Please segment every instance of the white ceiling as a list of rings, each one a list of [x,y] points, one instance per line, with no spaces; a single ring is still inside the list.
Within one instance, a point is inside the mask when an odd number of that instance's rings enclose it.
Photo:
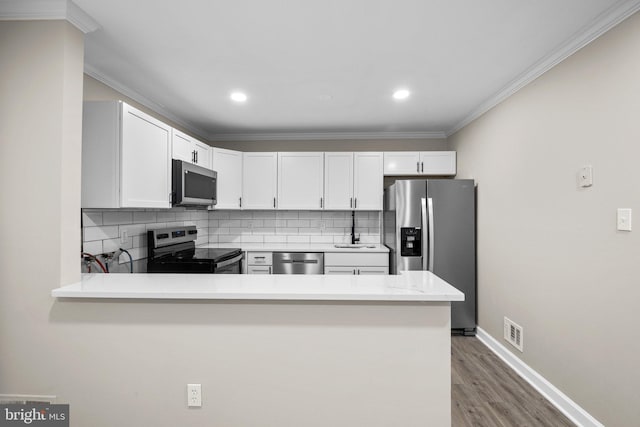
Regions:
[[[85,59],[87,72],[188,127],[198,135],[211,139],[264,139],[314,133],[333,135],[443,136],[454,131],[628,15],[630,10],[637,10],[637,1],[592,0],[386,0],[309,0],[305,1],[223,0],[73,0],[101,26],[98,30],[86,35]],[[232,90],[246,91],[250,100],[239,106],[228,99]],[[413,95],[403,103],[392,100],[391,95],[399,87],[408,88]]]

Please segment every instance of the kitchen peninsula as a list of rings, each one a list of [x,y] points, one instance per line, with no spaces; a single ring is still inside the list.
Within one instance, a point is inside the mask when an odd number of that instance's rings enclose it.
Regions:
[[[169,380],[181,384],[189,381],[202,383],[204,405],[187,416],[200,420],[218,420],[217,426],[230,419],[243,426],[286,425],[325,426],[449,426],[451,421],[450,398],[450,302],[464,300],[463,294],[430,272],[414,271],[395,276],[262,275],[97,274],[83,275],[81,282],[53,290],[55,312],[74,313],[69,321],[111,322],[119,324],[124,335],[135,335],[140,326],[157,323],[156,332],[141,338],[161,352],[189,351],[194,366],[198,366],[197,376],[185,377],[190,367],[168,367]],[[180,347],[186,336],[190,348]]]

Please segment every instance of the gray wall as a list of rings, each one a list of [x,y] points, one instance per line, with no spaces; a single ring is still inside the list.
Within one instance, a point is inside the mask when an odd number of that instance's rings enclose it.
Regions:
[[[515,353],[608,427],[637,425],[640,418],[639,370],[640,342],[636,327],[640,289],[640,231],[626,232],[616,231],[616,208],[633,208],[640,215],[640,189],[637,163],[640,156],[640,14],[636,14],[520,91],[449,139],[458,154],[460,178],[474,177],[478,183],[478,269],[479,325],[502,342],[503,315],[524,326],[524,353]],[[594,186],[586,189],[576,187],[576,172],[587,163],[594,167]]]
[[[80,190],[83,36],[75,27],[63,21],[15,22],[1,21],[0,26],[0,161],[0,181],[4,183],[0,198],[0,329],[0,393],[52,394],[63,379],[55,372],[66,357],[83,352],[79,347],[69,348],[51,325],[49,317],[53,301],[50,295],[51,290],[61,285],[78,281],[80,277],[78,263],[80,248]]]

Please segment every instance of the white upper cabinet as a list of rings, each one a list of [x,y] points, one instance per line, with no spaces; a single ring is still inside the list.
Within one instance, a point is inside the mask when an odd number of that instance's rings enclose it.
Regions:
[[[242,165],[243,159],[242,152],[218,148],[211,148],[212,162],[212,169],[217,172],[217,203],[214,209],[240,209],[242,206]]]
[[[425,152],[384,152],[384,175],[456,175],[456,151],[427,151]]]
[[[206,144],[194,139],[194,145],[193,145],[195,153],[195,164],[204,167],[208,169],[212,169],[211,166],[211,147]]]
[[[207,145],[173,128],[172,133],[172,158],[181,160],[207,168],[210,168],[210,147]]]
[[[324,153],[320,152],[278,152],[278,195],[277,200],[279,209],[293,209],[316,210],[322,209],[324,205],[323,190],[323,165]]]
[[[325,203],[324,208],[330,210],[382,210],[383,186],[383,152],[327,152],[325,156],[325,170],[324,185]]]
[[[277,165],[278,157],[276,152],[244,152],[243,157],[242,198],[242,209],[275,209],[277,205],[277,184],[278,170]]]
[[[83,117],[82,184],[82,208],[170,208],[171,178],[171,127],[152,117],[120,101],[84,102]]]
[[[383,210],[383,152],[356,152],[354,155],[354,184],[353,188],[354,200],[354,209],[359,210]]]
[[[384,152],[384,175],[415,175],[420,173],[420,152]]]
[[[350,152],[326,152],[324,155],[324,209],[331,210],[348,210],[353,208],[354,198],[353,184],[354,180],[354,155]]]
[[[456,166],[456,151],[429,151],[429,152],[420,152],[421,174],[436,175],[454,175],[457,173]]]

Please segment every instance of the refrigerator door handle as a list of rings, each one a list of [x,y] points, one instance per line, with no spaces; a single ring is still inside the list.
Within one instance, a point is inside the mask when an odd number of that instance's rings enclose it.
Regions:
[[[433,272],[434,264],[434,227],[435,229],[434,218],[433,199],[429,197],[427,201],[428,203],[428,219],[429,233],[428,241],[429,239],[428,266],[428,270]]]
[[[421,221],[422,231],[421,229],[422,234],[421,238],[422,244],[422,270],[429,270],[427,262],[428,253],[427,240],[428,242],[427,231],[427,202],[425,198],[421,198]]]

